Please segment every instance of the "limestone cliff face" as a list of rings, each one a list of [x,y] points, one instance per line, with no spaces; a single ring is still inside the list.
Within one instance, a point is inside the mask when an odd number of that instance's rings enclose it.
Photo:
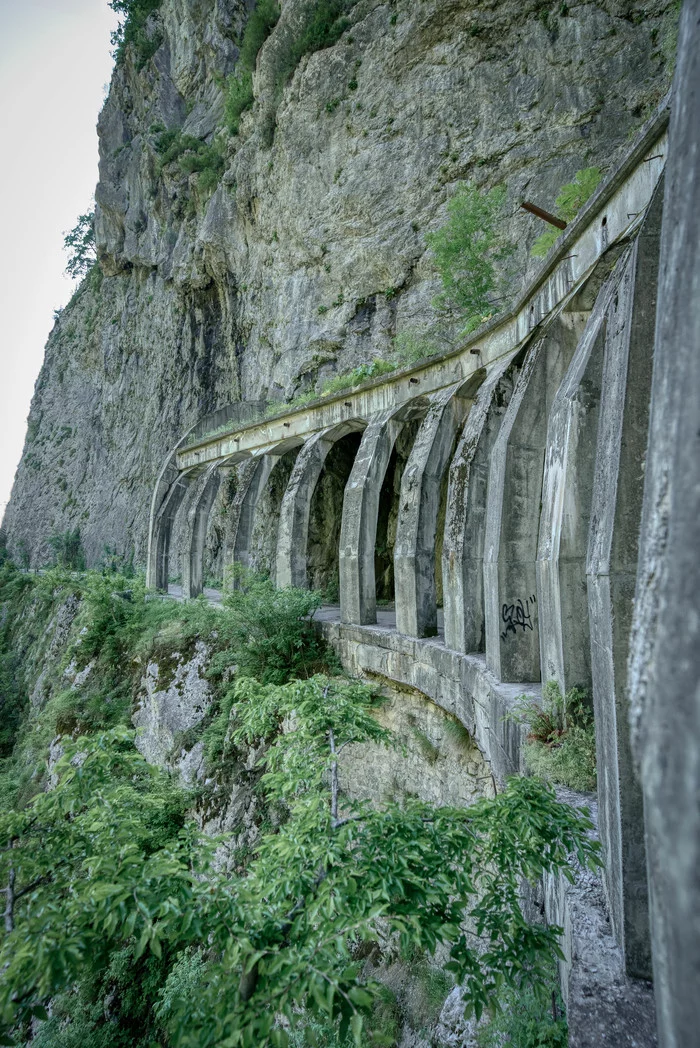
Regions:
[[[560,186],[585,165],[611,166],[668,87],[675,0],[607,0],[564,4],[525,0],[358,0],[350,10],[350,25],[334,46],[303,57],[281,95],[275,90],[282,53],[305,19],[311,0],[283,0],[280,20],[258,54],[254,107],[242,117],[239,136],[227,136],[224,173],[216,190],[204,190],[174,162],[162,168],[157,146],[164,127],[211,143],[223,121],[225,78],[235,69],[240,36],[252,3],[241,0],[164,0],[148,29],[160,46],[141,69],[132,53],[116,71],[99,123],[100,157],[96,228],[100,265],[53,327],[33,401],[25,449],[5,523],[11,549],[23,541],[35,562],[42,560],[50,534],[79,526],[89,562],[98,561],[106,544],[143,563],[151,488],[165,452],[198,417],[235,399],[284,398],[311,389],[332,374],[389,352],[397,332],[434,326],[433,298],[438,284],[423,237],[444,220],[445,204],[459,181],[507,185],[507,232],[516,243],[516,284],[524,283],[535,267],[527,252],[542,226],[517,208],[523,196],[550,207]],[[442,319],[447,339],[455,338],[456,326]]]

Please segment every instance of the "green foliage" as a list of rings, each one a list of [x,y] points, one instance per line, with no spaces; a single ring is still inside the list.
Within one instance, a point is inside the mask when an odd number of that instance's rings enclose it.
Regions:
[[[240,127],[240,118],[243,112],[252,106],[254,98],[252,75],[248,70],[233,74],[228,78],[224,110],[225,124],[229,132],[233,135],[237,135]]]
[[[47,540],[54,554],[54,564],[60,567],[75,571],[83,571],[85,567],[85,557],[82,544],[79,527],[62,533],[56,533]]]
[[[545,972],[543,980],[523,986],[519,991],[507,990],[501,994],[499,1009],[487,1023],[477,1031],[476,1037],[479,1048],[502,1048],[506,1045],[512,1048],[567,1048],[568,1032],[560,994],[556,968],[553,962]]]
[[[243,35],[236,71],[228,79],[225,100],[225,125],[231,134],[238,134],[241,114],[252,105],[254,99],[252,75],[255,68],[258,53],[263,43],[278,21],[281,10],[275,0],[257,0],[256,6],[249,16]]]
[[[275,78],[275,93],[278,100],[281,95],[285,85],[293,75],[302,58],[306,55],[333,46],[350,25],[348,15],[357,0],[313,0],[305,9],[305,21],[298,36],[290,41],[285,49],[279,55]]]
[[[279,19],[280,9],[276,0],[257,0],[255,7],[248,18],[242,38],[239,56],[239,64],[245,71],[252,72],[255,68],[258,52]]]
[[[321,605],[321,594],[291,587],[277,591],[269,579],[247,572],[239,572],[235,580],[236,588],[224,598],[225,615],[220,625],[221,642],[226,648],[212,660],[212,672],[219,673],[235,662],[241,675],[252,677],[264,683],[283,683],[293,677],[305,677],[328,664],[329,652],[312,621],[313,614]]]
[[[396,370],[397,364],[389,360],[375,358],[371,363],[359,365],[350,372],[335,376],[327,381],[322,388],[321,396],[332,395],[355,387],[367,381],[372,380]]]
[[[110,7],[122,17],[117,29],[112,35],[112,44],[115,49],[114,54],[117,65],[122,64],[126,58],[127,50],[131,45],[135,54],[137,68],[141,69],[150,59],[163,42],[163,34],[153,27],[148,28],[148,19],[160,8],[162,0],[108,0]]]
[[[184,134],[178,129],[159,131],[155,144],[156,151],[160,154],[159,171],[177,162],[179,169],[185,174],[199,172],[197,185],[201,193],[208,194],[216,188],[225,169],[225,145],[221,137],[215,137],[210,145],[193,136]]]
[[[552,951],[557,952],[558,928],[528,925],[520,906],[521,880],[535,880],[546,870],[568,870],[567,855],[572,849],[584,864],[596,862],[596,849],[587,838],[588,819],[557,801],[550,787],[531,779],[515,780],[502,795],[467,809],[436,809],[415,800],[377,810],[364,802],[349,802],[338,791],[337,753],[348,743],[390,741],[372,714],[377,699],[361,684],[316,677],[279,686],[240,679],[236,685],[230,736],[236,745],[265,743],[260,784],[267,803],[284,807],[287,820],[264,836],[244,875],[233,875],[212,862],[214,845],[181,816],[187,798],[137,754],[124,730],[65,743],[55,788],[36,797],[27,810],[0,815],[0,883],[14,882],[13,927],[0,947],[4,978],[0,993],[0,1015],[7,1029],[42,1014],[46,1000],[114,966],[114,952],[128,949],[127,965],[149,955],[178,962],[151,1007],[166,1024],[167,1043],[181,1047],[226,1043],[249,1047],[289,1043],[274,1017],[336,1023],[341,1041],[351,1032],[360,1045],[363,1019],[381,992],[352,957],[354,944],[393,932],[404,951],[433,951],[440,942],[450,948],[449,970],[467,986],[468,1004],[480,1015],[498,989],[540,979]],[[487,949],[476,948],[461,927],[465,909]],[[195,952],[207,942],[206,959]]]
[[[504,208],[506,193],[505,187],[498,186],[485,193],[470,183],[462,183],[447,205],[448,220],[440,229],[426,235],[426,241],[431,250],[445,291],[437,300],[438,305],[455,307],[461,314],[468,326],[476,326],[494,314],[497,300],[505,296],[508,289],[508,278],[500,273],[500,267],[512,253],[514,247],[504,240],[498,229],[498,222]]]
[[[96,262],[96,254],[94,220],[95,216],[94,209],[84,214],[80,215],[75,227],[69,232],[64,235],[63,247],[68,254],[68,261],[65,272],[73,279],[82,279]]]
[[[548,781],[582,791],[594,791],[596,784],[596,757],[595,730],[588,695],[583,689],[573,688],[563,697],[556,682],[550,681],[543,688],[542,705],[522,699],[514,718],[528,725],[529,732],[525,750],[526,762],[532,773]]]
[[[602,175],[599,167],[590,167],[577,172],[572,182],[565,184],[561,189],[555,201],[555,214],[568,223],[572,221],[599,185]],[[535,257],[544,257],[559,237],[562,231],[551,225],[535,241],[530,253]]]

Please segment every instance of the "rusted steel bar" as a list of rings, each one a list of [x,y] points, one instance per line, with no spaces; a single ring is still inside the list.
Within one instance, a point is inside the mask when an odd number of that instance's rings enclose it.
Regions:
[[[532,203],[524,200],[519,207],[533,214],[561,230],[566,229],[567,223],[561,219]]]

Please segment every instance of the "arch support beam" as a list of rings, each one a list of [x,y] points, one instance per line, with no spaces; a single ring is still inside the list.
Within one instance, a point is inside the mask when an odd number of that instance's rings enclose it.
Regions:
[[[217,463],[207,471],[207,477],[201,492],[194,500],[188,514],[187,525],[188,532],[183,554],[182,571],[182,583],[183,597],[190,600],[203,592],[203,573],[204,551],[210,514],[220,486],[221,473]]]
[[[581,318],[579,314],[560,314],[544,335],[528,351],[491,454],[487,507],[484,570],[486,657],[488,669],[500,680],[510,682],[538,681],[540,677],[538,620],[536,597],[536,557],[548,413],[555,394],[562,380],[577,344]]]
[[[279,456],[270,454],[266,454],[257,459],[253,468],[238,509],[238,522],[232,546],[234,564],[239,564],[244,568],[249,568],[251,563],[251,549],[256,507],[261,495],[264,490],[271,473],[278,460]],[[232,583],[235,587],[235,578]]]
[[[556,680],[563,694],[574,685],[589,687],[591,682],[590,637],[586,591],[586,562],[601,389],[605,335],[605,312],[620,278],[624,262],[619,263],[599,294],[564,379],[556,393],[549,416],[536,570],[540,652],[543,681]]]
[[[276,588],[291,586],[307,588],[307,553],[310,513],[312,497],[328,454],[333,446],[334,440],[328,438],[329,431],[323,431],[310,437],[304,444],[297,457],[281,504],[276,555]]]
[[[650,978],[651,966],[646,857],[642,792],[634,771],[629,728],[628,658],[638,557],[638,536],[642,509],[644,469],[651,388],[662,193],[662,185],[657,190],[640,233],[633,246],[619,289],[609,306],[592,512],[587,565],[587,584],[591,629],[591,652],[598,769],[599,825],[605,857],[604,880],[614,934],[623,948],[628,973]]]
[[[435,394],[418,433],[401,481],[400,500],[394,555],[397,627],[399,633],[419,637],[437,634],[437,612],[435,578],[435,543],[442,479],[452,453],[457,432],[471,402],[457,395],[460,384],[456,384]]]
[[[479,389],[474,404],[469,413],[450,468],[442,559],[445,645],[452,650],[465,653],[484,651],[485,640],[483,586],[483,558],[489,458],[507,403],[509,391],[504,376],[515,354],[511,355],[492,370]]]
[[[152,515],[151,531],[149,544],[147,574],[147,587],[167,592],[168,586],[171,538],[175,518],[196,477],[195,469],[178,475],[167,490],[160,506]]]
[[[361,625],[376,623],[375,547],[380,494],[384,478],[396,439],[403,423],[397,420],[393,409],[374,416],[364,431],[344,493],[339,554],[340,598],[341,622]]]

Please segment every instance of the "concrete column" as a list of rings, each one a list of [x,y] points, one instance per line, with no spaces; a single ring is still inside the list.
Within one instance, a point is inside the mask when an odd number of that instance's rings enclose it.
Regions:
[[[238,524],[233,545],[233,562],[246,568],[250,568],[251,542],[255,518],[255,512],[258,501],[266,485],[272,470],[279,460],[279,455],[265,454],[258,459],[241,501],[238,516]]]
[[[429,408],[417,435],[402,477],[394,556],[397,630],[403,634],[419,637],[435,635],[437,631],[437,612],[435,578],[435,540],[442,479],[452,454],[456,435],[471,402],[456,395],[460,384],[456,384],[433,395]]]
[[[259,459],[248,459],[239,463],[234,467],[236,476],[235,494],[228,508],[223,555],[223,579],[224,591],[232,588],[231,570],[235,562],[235,547],[242,510],[251,483],[260,464]]]
[[[638,536],[642,505],[644,460],[646,449],[653,352],[662,192],[660,185],[652,201],[645,223],[626,263],[622,280],[608,308],[603,385],[587,568],[597,755],[600,834],[605,856],[604,881],[613,931],[624,952],[626,968],[631,975],[651,977],[647,884],[642,792],[634,773],[628,725],[627,664],[638,553]]]
[[[397,436],[403,424],[393,409],[381,413],[372,418],[364,431],[344,493],[339,554],[340,597],[341,621],[359,625],[376,623],[375,549],[379,499],[386,471]]]
[[[466,421],[455,455],[450,466],[442,560],[445,644],[447,648],[464,653],[485,651],[485,638],[483,586],[483,559],[488,472],[490,455],[511,391],[512,379],[503,376],[510,372],[514,353],[491,370],[479,389]]]
[[[336,427],[313,435],[305,442],[297,457],[281,504],[276,555],[276,584],[279,589],[288,586],[307,588],[307,552],[311,501],[327,456],[336,440],[350,431],[347,427],[340,430]]]
[[[541,670],[542,680],[556,680],[563,694],[574,685],[591,686],[590,638],[586,586],[586,559],[594,473],[605,338],[605,311],[619,279],[620,263],[599,294],[564,379],[555,395],[548,423],[536,570]]]
[[[188,512],[187,528],[188,532],[182,562],[182,583],[183,597],[190,599],[197,597],[203,591],[203,564],[208,522],[212,508],[220,487],[221,473],[217,463],[209,468],[207,478],[201,491]]]
[[[643,790],[651,906],[653,965],[660,1048],[682,1048],[697,1043],[700,1029],[700,661],[700,271],[700,175],[700,24],[697,2],[685,2],[681,15],[663,206],[650,423],[629,667],[629,686],[633,750]]]
[[[161,505],[152,516],[147,572],[147,585],[151,588],[167,592],[169,573],[170,548],[173,523],[185,497],[189,493],[192,483],[196,478],[196,472],[191,470],[178,476],[168,489]]]
[[[487,504],[484,573],[486,644],[487,667],[503,682],[540,681],[539,636],[536,596],[536,561],[547,422],[550,407],[573,354],[578,339],[580,315],[561,313],[552,323],[545,334],[528,351],[491,454]]]

